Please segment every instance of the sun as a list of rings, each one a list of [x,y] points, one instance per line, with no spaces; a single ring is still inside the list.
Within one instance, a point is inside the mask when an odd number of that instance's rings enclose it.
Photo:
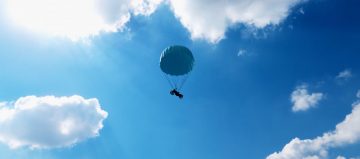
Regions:
[[[6,5],[6,10],[8,18],[15,24],[33,32],[45,34],[54,36],[67,37],[75,41],[85,37],[96,35],[103,31],[109,32],[117,30],[119,23],[112,23],[110,24],[105,21],[98,10],[96,0],[7,0]],[[126,17],[122,17],[121,22],[127,21]]]

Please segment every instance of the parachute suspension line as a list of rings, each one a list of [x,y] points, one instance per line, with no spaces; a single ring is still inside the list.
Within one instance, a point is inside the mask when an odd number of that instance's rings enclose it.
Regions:
[[[184,84],[188,78],[190,73],[189,73],[185,75],[180,84],[178,88],[179,92],[181,90]]]
[[[175,88],[174,86],[174,89],[178,90],[179,86],[179,80],[182,80],[177,76],[173,77],[172,75],[171,79],[173,80],[171,80],[174,84]]]
[[[177,89],[179,91],[181,90],[184,84],[189,76],[190,72],[189,74],[185,75],[181,78],[177,77],[178,78],[170,78],[172,77],[166,74],[164,74],[165,77],[172,89]]]
[[[181,81],[181,77],[174,77],[173,80],[175,84],[175,87],[178,91],[179,89],[178,90],[180,82]]]
[[[172,88],[176,88],[176,85],[174,84],[173,83],[168,75],[164,74],[165,77]]]

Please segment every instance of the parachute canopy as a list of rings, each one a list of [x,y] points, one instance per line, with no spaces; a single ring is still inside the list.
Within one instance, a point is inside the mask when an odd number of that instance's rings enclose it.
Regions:
[[[175,89],[180,90],[185,82],[189,74],[192,70],[195,62],[192,52],[187,48],[183,46],[175,45],[174,46],[170,46],[165,49],[162,53],[160,57],[160,67],[172,88]]]
[[[191,51],[187,48],[183,46],[175,45],[176,46],[171,46],[166,48],[162,53],[160,59],[160,67],[163,72],[169,75],[178,76],[188,74],[193,68],[194,62],[194,58]]]

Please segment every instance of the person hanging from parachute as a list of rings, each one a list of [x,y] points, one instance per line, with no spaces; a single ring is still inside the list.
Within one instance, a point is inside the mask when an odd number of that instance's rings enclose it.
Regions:
[[[171,95],[175,95],[181,99],[184,97],[180,92],[182,87],[186,81],[193,68],[195,60],[194,59],[192,52],[187,48],[183,46],[177,45],[173,45],[175,46],[170,46],[164,49],[165,50],[161,53],[160,60],[160,68],[164,74],[171,87],[172,90],[170,92]]]
[[[171,90],[170,93],[171,95],[175,95],[179,97],[181,100],[183,97],[183,95],[175,89]]]

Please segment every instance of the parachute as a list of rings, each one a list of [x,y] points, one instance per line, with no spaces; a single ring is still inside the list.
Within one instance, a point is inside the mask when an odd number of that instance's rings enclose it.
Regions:
[[[177,45],[173,45],[175,46],[170,46],[165,49],[162,53],[160,57],[160,67],[173,90],[181,90],[182,87],[191,72],[193,68],[194,64],[195,61],[191,51],[187,48],[183,46]]]

